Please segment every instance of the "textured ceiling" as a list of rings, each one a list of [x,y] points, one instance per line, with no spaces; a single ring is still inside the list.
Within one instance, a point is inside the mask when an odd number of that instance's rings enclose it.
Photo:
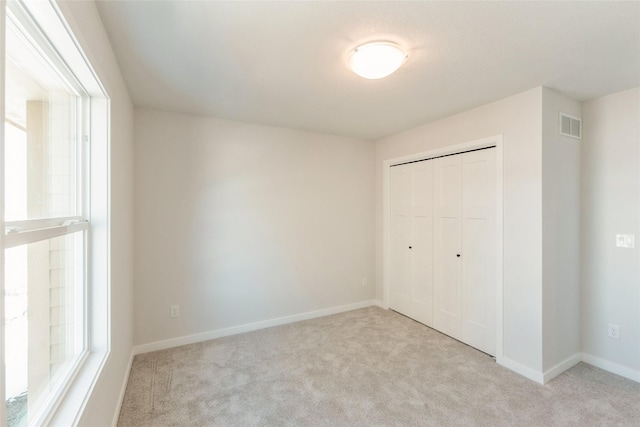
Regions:
[[[135,106],[373,139],[392,134],[544,84],[581,101],[640,85],[640,2],[342,2],[322,1],[310,2],[98,1],[98,7]],[[391,40],[406,48],[410,57],[400,71],[385,79],[372,81],[358,77],[345,67],[346,57],[355,45],[372,40]]]

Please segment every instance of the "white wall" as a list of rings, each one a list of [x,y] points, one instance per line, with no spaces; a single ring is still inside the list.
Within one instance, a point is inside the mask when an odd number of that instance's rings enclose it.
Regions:
[[[640,87],[589,101],[583,103],[582,182],[582,344],[583,352],[598,359],[592,362],[606,361],[610,368],[640,380],[640,147]],[[615,248],[615,234],[634,234],[636,239],[636,249]],[[615,340],[607,336],[607,327],[609,323],[620,325],[620,340]]]
[[[543,112],[542,131],[542,173],[543,257],[543,371],[549,371],[568,359],[574,358],[569,364],[579,362],[580,346],[580,168],[580,140],[560,135],[559,130],[559,113],[563,112],[576,117],[581,117],[581,103],[548,88],[543,88],[542,108]]]
[[[504,355],[502,362],[525,373],[540,374],[542,369],[542,158],[542,88],[536,88],[517,95],[377,141],[376,171],[377,289],[378,300],[382,298],[382,164],[384,160],[445,146],[502,134],[504,145]]]
[[[133,113],[132,104],[94,2],[58,2],[60,8],[111,99],[111,140],[110,163],[111,170],[110,195],[111,232],[110,241],[110,273],[111,349],[102,373],[95,387],[80,421],[80,425],[93,426],[111,425],[112,420],[119,403],[119,396],[127,371],[133,344]]]
[[[135,342],[144,344],[331,307],[374,299],[374,144],[368,141],[202,117],[137,109],[135,113],[136,167],[135,235],[136,245]],[[181,317],[169,318],[171,304],[180,304]],[[368,286],[362,287],[362,277],[368,278]]]

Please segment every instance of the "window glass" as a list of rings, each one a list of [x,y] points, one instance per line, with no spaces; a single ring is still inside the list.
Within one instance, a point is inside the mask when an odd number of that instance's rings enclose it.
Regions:
[[[79,97],[65,85],[62,79],[29,41],[21,33],[9,20],[7,27],[6,48],[6,124],[7,132],[5,140],[5,222],[28,219],[74,216],[78,215],[77,178],[77,107]]]
[[[84,232],[71,234],[11,248],[5,251],[5,346],[7,415],[9,427],[27,425],[38,413],[65,376],[75,358],[83,350],[82,321]]]

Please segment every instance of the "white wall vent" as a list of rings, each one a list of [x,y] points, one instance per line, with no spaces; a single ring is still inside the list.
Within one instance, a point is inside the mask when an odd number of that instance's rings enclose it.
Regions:
[[[581,118],[576,117],[569,115],[565,113],[560,113],[560,128],[559,130],[560,134],[566,136],[578,139],[581,139],[582,131],[582,123]]]

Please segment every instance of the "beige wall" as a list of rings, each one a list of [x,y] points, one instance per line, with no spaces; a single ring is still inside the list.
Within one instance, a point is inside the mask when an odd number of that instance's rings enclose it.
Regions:
[[[111,349],[105,365],[87,404],[79,425],[100,426],[110,425],[119,404],[119,396],[126,376],[133,343],[133,115],[132,104],[94,2],[80,2],[64,1],[58,3],[66,19],[111,99],[110,158],[110,271],[110,286]]]
[[[589,101],[583,104],[582,178],[582,346],[585,353],[603,361],[601,365],[628,375],[640,381],[640,103],[640,87]],[[615,243],[615,234],[635,234],[636,249],[616,248]],[[620,325],[620,337],[617,341],[607,336],[607,327],[609,323]]]
[[[382,299],[382,164],[384,160],[445,146],[462,143],[495,135],[502,134],[504,139],[504,334],[504,363],[540,374],[542,367],[541,329],[542,299],[542,168],[541,135],[542,88],[536,88],[523,93],[377,141],[376,169],[377,291],[378,298]]]
[[[137,109],[135,115],[136,249],[135,344],[146,344],[296,314],[374,299],[374,145],[368,141],[202,117]],[[181,316],[170,319],[170,307],[173,303],[180,305]],[[362,287],[363,277],[368,278],[368,286]]]
[[[574,363],[579,360],[580,346],[580,152],[581,141],[573,138],[559,135],[559,117],[560,111],[576,117],[581,117],[581,103],[548,88],[543,88],[542,182],[543,190],[542,212],[543,220],[543,372],[546,372],[572,358]]]

